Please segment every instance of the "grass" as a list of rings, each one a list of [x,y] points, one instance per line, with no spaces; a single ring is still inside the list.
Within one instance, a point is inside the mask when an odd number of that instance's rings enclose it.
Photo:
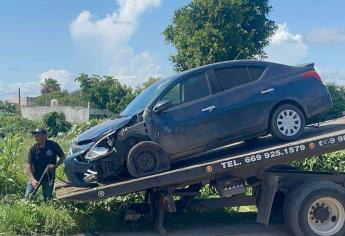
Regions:
[[[2,203],[0,206],[0,232],[8,234],[37,235],[43,234],[58,235],[66,235],[77,232],[77,226],[74,219],[71,216],[66,208],[53,204],[47,204],[27,203],[22,200],[11,203]]]

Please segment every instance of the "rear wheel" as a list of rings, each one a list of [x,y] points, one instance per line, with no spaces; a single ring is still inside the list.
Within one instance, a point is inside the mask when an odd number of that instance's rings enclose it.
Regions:
[[[271,134],[277,138],[283,141],[292,141],[298,139],[302,134],[304,130],[305,126],[305,117],[302,111],[298,107],[289,104],[285,104],[280,106],[275,110],[273,111],[270,122]]]
[[[150,141],[144,141],[139,143],[132,147],[128,154],[127,161],[127,168],[130,175],[134,177],[140,177],[150,175],[156,173],[162,172],[170,168],[170,162],[168,157],[162,149],[158,144]]]
[[[306,235],[311,236],[338,236],[345,235],[345,189],[342,187],[332,182],[326,181],[314,181],[310,182],[307,182],[301,185],[289,194],[284,205],[284,216],[285,222],[289,229],[297,236],[302,236]]]

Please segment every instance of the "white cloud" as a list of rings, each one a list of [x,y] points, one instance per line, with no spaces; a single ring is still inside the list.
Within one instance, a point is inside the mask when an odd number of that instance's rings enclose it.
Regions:
[[[319,44],[328,43],[344,43],[345,41],[345,30],[333,28],[319,28],[311,30],[306,34],[306,41],[309,43],[315,43]]]
[[[308,55],[308,47],[305,43],[301,34],[296,34],[290,33],[286,22],[282,24],[278,24],[278,29],[275,34],[271,37],[270,41],[270,45],[265,50],[270,61],[281,63],[294,65],[302,62]]]
[[[60,85],[62,90],[66,90],[71,91],[75,90],[78,88],[78,84],[76,83],[72,77],[72,75],[69,71],[62,69],[59,70],[51,69],[47,71],[42,73],[39,77],[40,81],[40,83],[43,83],[45,79],[50,78],[57,80]]]
[[[40,87],[39,82],[31,82],[33,81],[25,82],[13,82],[5,85],[1,80],[0,82],[0,99],[4,99],[10,97],[14,97],[18,96],[18,90],[20,87],[21,91],[21,95],[24,96],[34,96],[39,95],[39,89]]]
[[[155,77],[161,77],[162,75],[160,72],[160,66],[154,62],[153,58],[149,52],[142,52],[136,55],[132,48],[128,47],[125,47],[120,49],[118,53],[113,57],[112,64],[109,70],[111,75],[112,75],[121,82],[131,86],[132,87],[136,87],[146,81],[150,76]]]
[[[116,0],[118,7],[114,12],[101,19],[97,19],[88,11],[81,12],[77,18],[72,23],[70,27],[70,31],[72,38],[76,44],[82,51],[82,53],[91,55],[104,63],[108,64],[109,73],[117,78],[121,82],[134,87],[142,83],[148,76],[159,74],[159,66],[157,65],[149,52],[143,52],[137,53],[131,48],[127,46],[129,41],[133,36],[139,26],[140,18],[144,12],[151,8],[160,6],[161,0]]]
[[[147,9],[159,6],[161,0],[117,0],[117,2],[119,9],[114,11],[112,14],[108,14],[105,18],[97,20],[95,18],[89,11],[82,11],[79,15],[72,23],[70,27],[70,32],[74,41],[85,50],[101,50],[102,53],[106,55],[110,53],[110,55],[116,52],[120,47],[124,46],[133,35],[139,24],[139,18]]]
[[[0,99],[4,99],[10,97],[18,96],[18,90],[20,87],[22,96],[36,96],[40,95],[41,83],[47,78],[51,78],[56,79],[61,86],[61,89],[66,89],[69,91],[73,91],[79,87],[77,83],[73,79],[71,73],[66,70],[57,70],[51,69],[39,75],[37,81],[17,82],[5,83],[2,81],[0,81]]]

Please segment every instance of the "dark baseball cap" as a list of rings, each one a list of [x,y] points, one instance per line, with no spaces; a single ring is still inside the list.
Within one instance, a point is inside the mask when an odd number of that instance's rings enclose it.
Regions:
[[[36,134],[47,135],[47,131],[43,128],[37,128],[39,129],[35,129],[35,130],[30,133],[34,135]]]

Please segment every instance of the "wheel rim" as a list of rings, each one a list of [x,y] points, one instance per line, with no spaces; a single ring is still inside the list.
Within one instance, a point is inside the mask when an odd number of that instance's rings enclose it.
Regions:
[[[298,113],[293,110],[291,110],[287,109],[289,110],[284,110],[281,112],[279,114],[277,118],[277,125],[279,132],[285,136],[293,136],[297,134],[300,131],[301,127],[301,119]]]
[[[343,226],[345,221],[345,216],[344,218],[345,213],[344,208],[341,203],[337,200],[333,198],[325,197],[326,198],[321,198],[316,201],[309,207],[308,214],[308,223],[312,231],[318,235],[322,236],[326,236],[333,235],[337,233],[341,230]]]
[[[135,159],[135,165],[138,169],[140,171],[145,173],[152,172],[156,167],[156,159],[155,155],[151,152],[146,150],[144,150],[139,153],[138,153],[136,158]]]

